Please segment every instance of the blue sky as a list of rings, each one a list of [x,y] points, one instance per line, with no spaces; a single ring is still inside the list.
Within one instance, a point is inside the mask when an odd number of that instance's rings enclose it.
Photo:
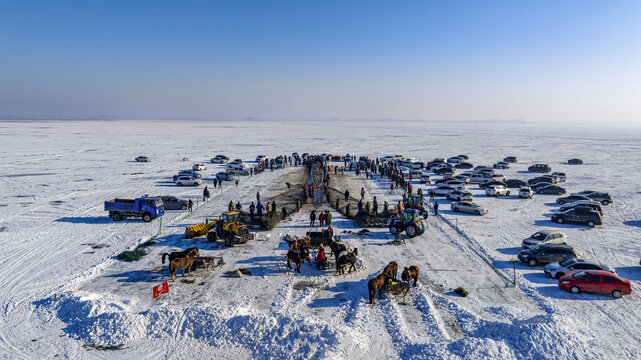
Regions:
[[[484,119],[524,119],[535,122],[641,122],[641,1],[223,1],[0,1],[0,115],[92,117],[110,115],[133,118],[180,117],[231,119],[250,117],[285,119],[310,119],[325,118],[459,120]]]

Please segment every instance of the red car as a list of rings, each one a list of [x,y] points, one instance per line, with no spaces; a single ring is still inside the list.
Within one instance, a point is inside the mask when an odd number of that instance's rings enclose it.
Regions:
[[[609,294],[618,299],[625,295],[631,294],[631,284],[629,280],[620,277],[616,274],[600,270],[589,270],[571,274],[565,275],[559,279],[559,287],[564,290],[577,294],[580,292],[585,292],[603,294]]]

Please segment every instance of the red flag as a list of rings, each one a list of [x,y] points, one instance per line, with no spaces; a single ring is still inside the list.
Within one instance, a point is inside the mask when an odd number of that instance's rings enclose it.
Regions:
[[[162,294],[170,292],[169,291],[168,281],[166,281],[163,283],[153,288],[153,298],[155,298]]]

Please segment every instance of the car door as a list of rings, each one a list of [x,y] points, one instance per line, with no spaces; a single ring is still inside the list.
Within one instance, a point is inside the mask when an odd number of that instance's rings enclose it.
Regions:
[[[600,280],[601,276],[599,275],[590,275],[583,279],[583,285],[581,289],[581,290],[585,292],[596,293],[600,293],[601,291],[601,282]]]
[[[610,294],[619,287],[617,286],[618,282],[614,277],[613,277],[605,275],[601,275],[602,280],[600,284],[600,293],[605,294]]]

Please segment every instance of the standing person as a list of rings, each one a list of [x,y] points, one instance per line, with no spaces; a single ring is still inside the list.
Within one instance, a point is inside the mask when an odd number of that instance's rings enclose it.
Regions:
[[[235,209],[238,211],[242,210],[242,206],[240,202],[238,201],[236,204]]]
[[[363,209],[363,204],[362,200],[359,200],[358,204],[357,202],[358,212],[361,212]]]
[[[348,201],[349,197],[349,192],[347,189],[344,194],[345,200],[346,201]]]
[[[398,201],[397,208],[399,214],[403,212],[403,206],[401,201]]]
[[[217,178],[214,178],[213,182],[214,188],[217,188],[217,184],[218,182]]]
[[[254,202],[252,202],[249,207],[250,215],[253,218],[256,206],[255,207]]]
[[[257,191],[256,195],[257,203],[261,203],[260,202],[261,197],[259,191]]]
[[[262,204],[259,201],[256,206],[256,208],[258,216],[262,216],[263,208],[264,208]]]
[[[233,201],[230,200],[228,207],[228,208],[230,212],[234,210],[234,206]]]
[[[438,208],[439,206],[438,201],[435,201],[434,206],[434,211],[435,215],[438,215]]]
[[[320,270],[325,270],[326,266],[326,257],[324,252],[324,248],[323,244],[321,244],[317,256],[317,269]]]
[[[322,212],[318,215],[319,225],[320,227],[324,227],[325,218],[325,214]]]
[[[417,193],[420,197],[422,201],[423,198],[423,192],[422,188],[420,188],[417,191]]]
[[[253,173],[254,169],[252,168],[250,168],[250,176],[253,176]]]
[[[272,211],[272,206],[271,202],[268,201],[266,209],[268,215],[271,215]]]
[[[389,203],[386,201],[384,201],[384,210],[383,210],[386,215],[388,212]]]
[[[203,201],[207,201],[209,199],[210,195],[210,193],[207,186],[205,186],[203,193]]]
[[[272,201],[272,213],[275,213],[277,210],[277,206],[275,202],[276,201]]]
[[[362,187],[360,192],[361,198],[361,200],[363,200],[365,195],[365,191],[364,187]]]
[[[329,228],[330,225],[331,227],[332,215],[330,211],[331,210],[326,210],[325,215],[325,220],[326,224]]]
[[[239,181],[237,178],[235,181],[235,185],[238,186],[239,182]]]
[[[316,217],[316,213],[315,210],[312,210],[310,214],[310,227],[313,227],[315,224]]]
[[[431,189],[429,193],[430,197],[430,202],[434,202],[434,199],[435,193],[433,189],[432,190]]]
[[[373,204],[373,210],[374,214],[377,214],[378,212],[378,203],[376,197],[374,197]]]
[[[391,183],[390,186],[390,193],[393,193],[394,191],[394,183]]]
[[[189,212],[192,212],[193,210],[193,201],[190,199],[189,198],[188,205]]]

